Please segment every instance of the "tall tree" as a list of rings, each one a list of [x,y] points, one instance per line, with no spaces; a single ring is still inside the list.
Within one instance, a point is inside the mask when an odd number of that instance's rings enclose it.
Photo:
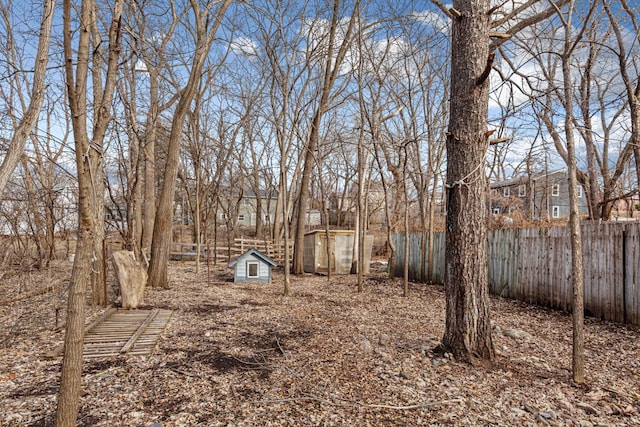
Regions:
[[[458,0],[453,3],[454,15],[452,28],[451,55],[450,117],[447,138],[447,171],[446,180],[447,196],[445,290],[446,298],[446,326],[442,344],[457,357],[470,360],[474,358],[491,359],[494,355],[489,314],[486,240],[487,216],[485,193],[486,183],[484,167],[488,145],[487,136],[487,125],[489,76],[494,56],[489,52],[490,0]]]
[[[319,94],[319,99],[314,109],[310,126],[304,148],[304,163],[297,201],[297,217],[296,224],[293,265],[292,267],[295,274],[302,274],[304,270],[303,258],[304,246],[305,216],[309,198],[309,185],[312,172],[314,168],[315,154],[320,136],[322,119],[329,106],[332,91],[340,72],[343,63],[353,39],[355,25],[360,16],[360,8],[361,0],[355,0],[354,4],[345,28],[342,28],[342,20],[340,16],[340,10],[341,0],[334,0],[333,3],[326,41],[322,42],[324,63],[322,63],[322,70],[323,74],[320,85]]]
[[[190,0],[193,16],[195,44],[195,51],[193,55],[187,83],[181,91],[172,121],[168,144],[168,149],[163,182],[155,217],[148,282],[151,286],[160,287],[169,287],[167,273],[170,245],[172,237],[173,206],[178,170],[184,120],[189,111],[191,102],[197,90],[201,72],[225,13],[232,0],[209,1],[202,9],[197,0]]]
[[[572,270],[571,281],[573,292],[572,309],[573,331],[573,340],[572,363],[573,380],[577,383],[584,383],[584,290],[582,256],[582,249],[577,191],[578,186],[577,173],[577,163],[574,130],[573,109],[573,83],[571,61],[572,55],[588,26],[589,17],[595,9],[594,4],[590,5],[584,24],[581,28],[574,28],[573,21],[575,2],[571,0],[565,16],[559,9],[558,14],[564,29],[564,42],[561,54],[562,64],[562,76],[565,104],[565,135],[567,151],[567,157],[570,213],[569,223],[571,246],[571,262]]]
[[[553,15],[567,0],[559,0],[548,7],[532,14],[528,12],[542,3],[534,0],[520,7],[513,3],[511,10],[501,10],[509,4],[507,2],[492,8],[490,0],[455,0],[451,9],[447,9],[437,0],[431,0],[452,19],[450,108],[449,125],[447,137],[447,166],[446,183],[447,203],[445,265],[446,322],[442,346],[462,360],[492,359],[495,353],[491,333],[488,302],[488,269],[486,243],[487,223],[485,161],[488,145],[487,120],[489,83],[488,78],[492,68],[495,50],[511,36],[528,27]],[[504,28],[503,32],[490,43],[490,30],[495,27]],[[521,18],[523,11],[530,14],[525,18]],[[494,13],[498,17],[492,21]]]
[[[65,75],[74,135],[79,194],[78,207],[78,239],[72,274],[69,286],[61,380],[56,417],[56,426],[75,426],[78,412],[82,370],[82,355],[84,339],[85,303],[87,284],[96,270],[101,271],[102,251],[96,254],[96,247],[101,244],[104,228],[104,199],[102,181],[102,167],[103,142],[111,116],[111,107],[115,86],[120,48],[120,24],[124,0],[116,0],[111,11],[106,58],[101,57],[102,51],[91,47],[100,46],[100,40],[95,40],[96,4],[91,0],[83,0],[80,10],[77,55],[75,61],[73,56],[72,7],[71,0],[65,0],[63,4]],[[88,79],[90,71],[94,73],[92,82],[93,104],[93,124],[90,137],[88,126]],[[103,65],[106,61],[106,71],[103,82]],[[93,59],[93,71],[89,68]]]
[[[148,84],[147,92],[148,97],[143,127],[137,129],[140,133],[133,137],[141,143],[140,152],[143,161],[142,170],[137,170],[142,176],[136,177],[137,185],[141,187],[143,198],[142,209],[142,219],[139,248],[150,249],[152,241],[156,209],[156,193],[157,189],[156,168],[156,147],[164,129],[161,114],[172,106],[180,95],[179,91],[163,90],[163,82],[175,80],[172,74],[169,58],[173,57],[170,47],[177,29],[187,12],[187,8],[178,11],[176,1],[171,1],[166,5],[160,5],[160,10],[151,9],[149,2],[142,7],[140,2],[128,2],[131,25],[128,31],[135,35],[133,39],[135,55],[134,73],[146,76]],[[159,17],[166,17],[169,22],[164,22]],[[134,100],[130,100],[128,105],[135,105]],[[135,109],[131,114],[136,114]]]

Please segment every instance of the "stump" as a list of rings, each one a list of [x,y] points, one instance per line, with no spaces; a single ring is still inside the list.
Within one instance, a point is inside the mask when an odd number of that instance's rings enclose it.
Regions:
[[[122,302],[122,307],[126,309],[135,309],[142,303],[143,299],[144,290],[147,280],[147,272],[143,265],[135,258],[134,252],[125,250],[121,250],[112,252],[112,259],[118,282],[120,287]]]

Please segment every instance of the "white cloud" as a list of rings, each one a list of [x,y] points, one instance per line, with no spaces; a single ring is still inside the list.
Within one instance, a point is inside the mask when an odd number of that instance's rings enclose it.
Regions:
[[[234,53],[238,55],[249,56],[257,56],[258,48],[257,44],[251,39],[247,37],[240,36],[231,41],[230,47]]]

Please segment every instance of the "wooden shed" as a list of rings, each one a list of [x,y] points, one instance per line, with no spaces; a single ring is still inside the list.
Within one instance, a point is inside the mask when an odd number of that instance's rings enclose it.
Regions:
[[[330,230],[328,240],[326,230],[315,230],[305,234],[303,260],[305,272],[314,273],[327,273],[330,264],[332,273],[347,274],[351,271],[353,247],[355,236],[355,231],[351,230]],[[373,236],[366,234],[365,239],[364,268],[363,272],[368,273],[371,255],[373,240]],[[327,252],[327,240],[330,247],[330,256]]]
[[[272,275],[272,268],[278,264],[267,256],[263,254],[256,249],[250,249],[234,260],[228,263],[227,268],[234,268],[234,282],[251,282],[270,283]]]

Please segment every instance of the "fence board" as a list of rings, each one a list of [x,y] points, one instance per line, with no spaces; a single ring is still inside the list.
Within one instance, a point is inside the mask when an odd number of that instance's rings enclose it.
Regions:
[[[567,227],[511,229],[489,231],[487,238],[489,287],[491,293],[528,302],[571,311],[573,292],[571,286],[572,271],[570,233]],[[583,260],[585,307],[593,316],[614,321],[640,325],[640,223],[604,223],[586,222],[581,225]],[[426,238],[434,241],[433,260],[423,254],[419,233],[411,233],[409,239],[410,280],[421,280],[421,266],[424,261],[427,272],[429,263],[433,264],[434,282],[443,284],[445,263],[445,234],[440,232]],[[394,271],[401,276],[403,271],[404,253],[404,234],[393,235],[397,250],[397,256]]]
[[[624,276],[624,287],[622,295],[624,299],[623,308],[625,323],[640,325],[640,228],[628,226],[625,230],[624,264],[634,268],[626,268]]]
[[[206,244],[200,244],[201,261],[205,263],[208,259],[212,262],[221,263],[226,263],[250,249],[254,248],[268,256],[278,263],[284,264],[284,243],[276,244],[272,241],[256,240],[240,238],[235,239],[232,246],[214,247],[210,247]],[[183,261],[194,261],[197,245],[196,243],[182,242],[172,242],[171,247],[170,256],[172,260]],[[290,250],[290,261],[294,252]],[[289,242],[289,247],[293,248],[293,243]]]

